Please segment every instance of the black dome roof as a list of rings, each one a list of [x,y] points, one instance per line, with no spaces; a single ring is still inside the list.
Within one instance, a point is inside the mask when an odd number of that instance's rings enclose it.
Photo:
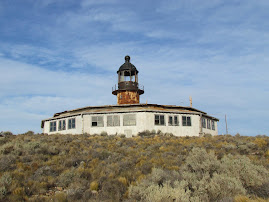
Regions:
[[[118,71],[117,72],[117,73],[121,71],[128,70],[126,71],[131,71],[133,74],[134,72],[138,73],[138,71],[135,66],[131,63],[130,62],[130,56],[126,55],[128,56],[125,56],[125,63],[121,65]]]

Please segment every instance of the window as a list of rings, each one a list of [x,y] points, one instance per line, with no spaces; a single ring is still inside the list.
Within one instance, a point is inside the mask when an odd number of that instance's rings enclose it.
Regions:
[[[207,119],[207,129],[211,129],[211,120]]]
[[[68,120],[68,129],[75,129],[75,118],[72,118]]]
[[[104,125],[103,116],[93,116],[92,119],[92,127],[103,127]]]
[[[66,130],[66,120],[60,120],[58,123],[58,131],[65,130]]]
[[[107,116],[107,126],[120,126],[120,116],[118,115],[111,115]]]
[[[178,126],[179,124],[178,120],[178,116],[169,116],[168,122],[169,126]]]
[[[215,123],[212,119],[212,130],[215,130]]]
[[[50,132],[52,132],[56,131],[56,121],[52,121],[54,122],[50,122]]]
[[[136,124],[136,115],[134,114],[127,114],[129,115],[124,115],[123,118],[123,126],[135,126]]]
[[[155,115],[155,125],[165,125],[165,120],[164,115]]]
[[[202,118],[202,127],[205,128],[206,128],[206,119],[204,118]]]
[[[185,126],[191,126],[191,117],[189,116],[182,116],[182,125]]]

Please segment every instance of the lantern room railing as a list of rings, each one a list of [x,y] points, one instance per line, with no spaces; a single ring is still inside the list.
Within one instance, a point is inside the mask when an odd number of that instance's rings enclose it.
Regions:
[[[116,91],[125,90],[135,91],[139,91],[142,95],[144,92],[144,87],[143,85],[139,85],[138,83],[130,81],[124,81],[126,82],[121,82],[112,87],[112,93],[115,94],[116,94]]]

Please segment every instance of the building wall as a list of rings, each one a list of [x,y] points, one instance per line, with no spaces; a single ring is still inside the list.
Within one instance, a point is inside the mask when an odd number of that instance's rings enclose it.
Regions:
[[[210,121],[211,123],[210,127],[212,128],[212,120],[211,120],[207,118],[205,118],[206,120],[206,124],[205,129],[203,126],[202,128],[202,132],[201,130],[202,134],[210,134],[214,136],[219,134],[218,133],[217,121],[214,121],[215,129],[216,130],[208,129],[207,126],[207,122]]]
[[[160,130],[161,131],[164,133],[171,133],[175,135],[176,136],[199,136],[199,121],[200,119],[198,115],[189,115],[176,114],[164,113],[160,113],[144,112],[144,115],[145,117],[142,124],[143,129],[142,131],[148,130],[150,131],[155,130],[156,132]],[[178,116],[179,124],[178,126],[169,126],[168,123],[168,118],[171,114],[172,116],[176,115]],[[165,119],[165,125],[155,125],[155,115],[164,115]],[[182,116],[190,116],[191,118],[191,120],[192,126],[182,126]]]
[[[59,120],[64,120],[60,119],[56,120],[57,124],[57,131],[53,132],[49,132],[50,128],[50,121],[46,121],[44,125],[44,133],[53,134],[57,133],[64,134],[81,134],[85,133],[92,134],[99,134],[106,131],[109,135],[118,134],[124,134],[130,137],[144,131],[148,130],[150,131],[155,130],[156,132],[160,130],[164,133],[171,133],[177,136],[199,136],[200,132],[201,132],[200,117],[199,115],[187,114],[176,114],[164,113],[142,112],[138,112],[136,113],[123,113],[101,114],[88,114],[65,118],[66,120],[66,130],[58,131]],[[135,114],[136,118],[136,126],[123,126],[123,116],[127,114]],[[120,115],[120,126],[107,126],[107,115]],[[92,116],[103,116],[104,126],[99,128],[98,126],[92,127]],[[178,126],[168,126],[168,118],[170,115],[174,116],[174,115],[178,116],[179,124]],[[164,115],[165,119],[165,125],[155,125],[155,115]],[[202,133],[206,133],[214,135],[218,135],[217,126],[217,122],[215,122],[215,130],[208,129],[202,128]],[[182,126],[182,116],[191,116],[191,126]],[[68,129],[68,119],[75,118],[76,120],[76,129]]]
[[[49,134],[57,134],[55,133],[62,134],[82,134],[82,118],[79,114],[79,116],[75,116],[66,118],[56,119],[58,120],[46,121],[44,124],[43,132]],[[72,118],[75,118],[76,122],[76,128],[74,129],[68,129],[68,120]],[[58,129],[58,125],[60,120],[66,120],[66,130],[63,130],[59,131]],[[56,121],[56,131],[54,132],[50,132],[50,122],[54,122],[52,121]]]

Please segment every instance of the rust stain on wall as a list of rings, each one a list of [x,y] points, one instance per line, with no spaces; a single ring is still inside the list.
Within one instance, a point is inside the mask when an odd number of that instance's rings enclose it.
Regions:
[[[139,93],[130,91],[122,91],[124,92],[119,92],[117,95],[117,103],[120,104],[138,104],[140,102],[139,99]]]

